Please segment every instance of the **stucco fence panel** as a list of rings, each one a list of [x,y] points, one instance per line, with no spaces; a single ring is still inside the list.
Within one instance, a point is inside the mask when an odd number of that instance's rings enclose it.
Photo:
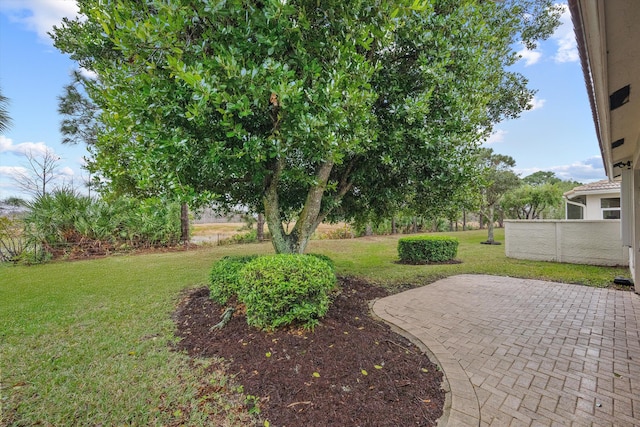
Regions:
[[[505,248],[506,256],[511,258],[581,264],[613,266],[629,266],[628,249],[622,246],[622,242],[620,234],[620,220],[537,220],[533,221],[519,220],[507,220],[505,224]]]

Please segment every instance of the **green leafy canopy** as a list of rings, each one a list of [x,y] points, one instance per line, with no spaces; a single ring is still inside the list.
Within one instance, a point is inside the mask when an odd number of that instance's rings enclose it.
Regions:
[[[67,20],[52,33],[56,46],[97,75],[97,79],[83,82],[86,92],[98,108],[93,168],[109,181],[135,188],[138,193],[164,193],[195,204],[215,201],[221,209],[244,205],[254,212],[264,212],[277,252],[302,252],[312,232],[322,220],[393,212],[408,201],[416,205],[445,206],[448,199],[473,192],[477,168],[472,155],[496,122],[526,110],[532,95],[524,77],[507,69],[518,59],[512,47],[520,40],[530,46],[538,38],[548,36],[558,23],[558,11],[549,0],[525,0],[500,2],[445,0],[420,1],[254,0],[201,1],[194,0],[105,2],[97,0],[80,0],[82,19]],[[288,235],[282,227],[283,219],[296,219],[296,225]]]

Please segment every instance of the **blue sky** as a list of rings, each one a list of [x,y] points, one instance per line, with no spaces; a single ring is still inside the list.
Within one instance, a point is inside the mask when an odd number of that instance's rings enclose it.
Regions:
[[[46,33],[65,16],[73,16],[77,11],[74,0],[0,0],[0,87],[4,96],[10,98],[9,113],[13,120],[12,128],[0,135],[0,200],[10,196],[21,196],[13,179],[26,164],[25,152],[37,154],[51,149],[60,158],[59,169],[62,180],[80,187],[88,174],[82,169],[83,159],[87,154],[85,147],[62,145],[59,127],[61,118],[57,112],[57,99],[70,79],[70,73],[76,66],[69,58],[56,50]],[[530,87],[538,91],[532,103],[533,109],[523,113],[520,118],[498,124],[495,133],[485,144],[496,152],[512,156],[516,161],[516,171],[522,176],[541,170],[555,172],[560,178],[588,182],[605,178],[603,168],[568,11],[563,16],[563,24],[550,39],[541,44],[535,51],[520,50],[522,58],[514,68],[529,79]]]

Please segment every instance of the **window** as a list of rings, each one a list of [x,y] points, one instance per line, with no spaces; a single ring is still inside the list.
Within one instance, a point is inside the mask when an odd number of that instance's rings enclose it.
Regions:
[[[583,207],[581,206],[570,203],[567,203],[567,219],[582,219],[584,218],[583,211]]]
[[[616,198],[601,198],[602,219],[621,219],[620,206],[620,198],[618,197]]]
[[[601,208],[605,209],[614,208],[620,208],[620,199],[619,197],[617,198],[602,198],[601,201]]]

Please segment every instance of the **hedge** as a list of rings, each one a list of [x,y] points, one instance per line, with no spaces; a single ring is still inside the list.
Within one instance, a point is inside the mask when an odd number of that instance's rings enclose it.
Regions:
[[[412,263],[444,262],[452,260],[456,257],[459,242],[457,238],[445,236],[413,236],[402,238],[398,241],[398,251],[401,262]]]

